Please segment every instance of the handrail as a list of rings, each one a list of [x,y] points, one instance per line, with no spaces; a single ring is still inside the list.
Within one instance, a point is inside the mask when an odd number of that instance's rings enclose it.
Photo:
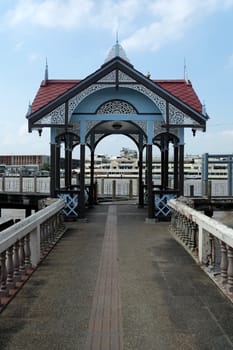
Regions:
[[[210,276],[223,291],[228,295],[233,293],[233,229],[217,221],[190,207],[178,199],[172,199],[167,203],[172,210],[171,225],[171,232],[175,235],[176,239],[181,242],[186,249],[197,259],[199,264],[204,267]]]
[[[44,208],[27,218],[0,232],[0,312],[3,308],[6,302],[8,302],[18,289],[27,279],[39,263],[48,253],[64,233],[65,227],[63,224],[63,216],[62,211],[65,205],[65,201],[60,199],[53,199],[48,206]]]

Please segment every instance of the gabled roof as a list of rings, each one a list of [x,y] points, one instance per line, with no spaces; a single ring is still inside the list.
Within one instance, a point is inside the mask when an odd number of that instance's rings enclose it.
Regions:
[[[47,80],[42,83],[34,100],[32,106],[32,112],[26,116],[29,120],[29,131],[33,126],[33,124],[46,115],[92,85],[95,84],[114,70],[123,72],[137,83],[142,85],[188,115],[204,127],[207,117],[202,112],[202,106],[190,82],[186,82],[185,80],[178,81],[166,80],[153,81],[140,72],[135,69],[131,64],[120,57],[116,57],[111,60],[100,67],[99,69],[82,80]],[[115,85],[120,84],[116,78]]]
[[[49,103],[81,82],[81,80],[47,80],[46,83],[43,80],[32,104],[32,113],[36,112],[36,111],[45,106]],[[153,80],[153,82],[189,106],[196,111],[201,114],[202,112],[202,105],[190,81],[182,80]]]

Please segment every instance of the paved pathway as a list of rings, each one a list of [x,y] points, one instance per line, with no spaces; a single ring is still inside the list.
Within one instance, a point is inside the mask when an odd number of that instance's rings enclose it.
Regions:
[[[175,349],[218,350],[233,349],[233,306],[224,296],[184,250],[168,233],[168,223],[145,224],[146,213],[144,209],[138,209],[136,205],[122,204],[98,205],[88,213],[88,223],[71,223],[66,233],[44,262],[39,267],[8,307],[0,315],[0,350],[122,350],[171,350]]]

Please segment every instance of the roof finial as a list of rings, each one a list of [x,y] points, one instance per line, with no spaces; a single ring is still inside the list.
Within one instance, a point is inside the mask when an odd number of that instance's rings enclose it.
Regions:
[[[205,117],[206,115],[206,108],[205,101],[203,101],[202,108],[202,113]]]
[[[32,110],[32,105],[29,99],[28,109],[26,115],[27,116],[31,114]]]
[[[47,58],[46,56],[46,61],[45,74],[44,79],[46,83],[48,80],[48,67]]]
[[[186,59],[184,57],[184,79],[188,84],[188,75],[186,63]]]
[[[116,44],[120,43],[119,42],[118,37],[118,30],[116,30]]]

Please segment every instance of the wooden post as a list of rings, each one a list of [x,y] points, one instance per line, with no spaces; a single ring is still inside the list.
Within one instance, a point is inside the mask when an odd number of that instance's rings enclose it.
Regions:
[[[129,198],[132,199],[133,197],[133,181],[131,178],[129,181]]]
[[[115,200],[116,198],[116,180],[113,180],[112,183],[112,200]]]
[[[22,193],[23,191],[23,177],[24,176],[20,175],[19,180],[19,192]]]

